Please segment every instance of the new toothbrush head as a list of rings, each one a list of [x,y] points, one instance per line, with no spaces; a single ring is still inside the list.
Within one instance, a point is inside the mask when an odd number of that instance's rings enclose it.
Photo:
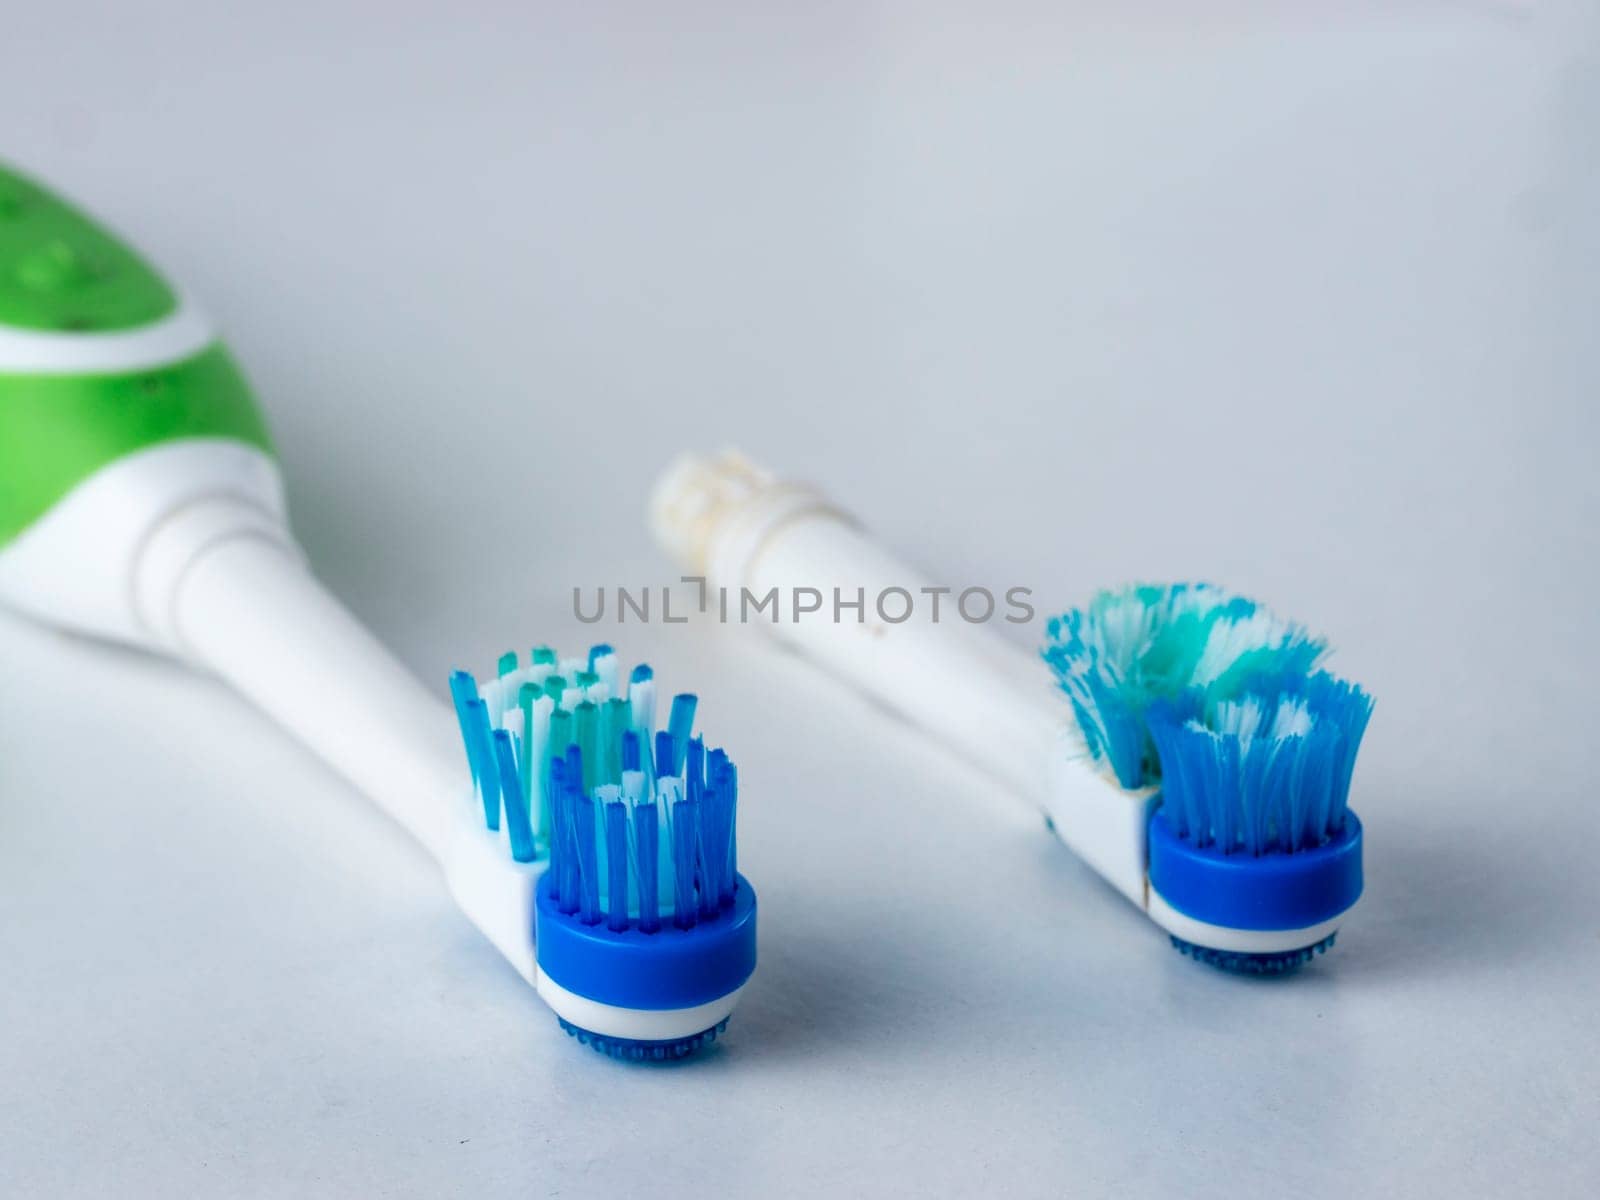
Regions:
[[[548,647],[535,648],[524,665],[514,652],[501,657],[496,678],[480,683],[459,670],[450,685],[477,799],[450,878],[464,909],[481,913],[479,925],[504,925],[496,910],[523,924],[505,933],[535,947],[528,967],[537,988],[569,1034],[610,1057],[665,1062],[691,1053],[720,1035],[756,962],[756,897],[736,863],[737,770],[726,754],[693,735],[697,698],[686,693],[674,696],[665,728],[655,729],[656,683],[648,665],[635,666],[624,683],[615,652],[601,644],[582,659],[560,660]]]
[[[1181,952],[1229,971],[1273,975],[1298,967],[1332,945],[1340,923],[1362,890],[1361,825],[1347,805],[1353,765],[1373,705],[1363,690],[1314,669],[1327,647],[1298,627],[1282,621],[1254,602],[1205,585],[1137,586],[1099,594],[1089,606],[1051,620],[1044,654],[1072,708],[1083,751],[1104,785],[1147,800],[1145,909]],[[1070,828],[1089,806],[1065,804],[1058,821]]]
[[[1115,593],[1053,623],[1045,655],[1062,685],[1053,691],[1037,661],[982,627],[923,606],[897,620],[868,620],[872,602],[856,607],[853,622],[799,615],[761,626],[997,778],[1006,790],[1040,804],[1055,835],[1190,952],[1221,967],[1260,972],[1288,969],[1326,947],[1360,891],[1360,826],[1343,802],[1370,702],[1362,692],[1314,673],[1325,647],[1253,603],[1198,584]],[[734,592],[917,595],[947,593],[888,552],[818,491],[780,479],[732,451],[715,458],[684,457],[663,473],[651,498],[651,521],[658,540],[685,567]],[[1328,814],[1316,841],[1308,827],[1285,842],[1274,833],[1247,846],[1232,837],[1234,811],[1277,829],[1275,813],[1301,807]],[[1213,798],[1227,836],[1174,823],[1180,810],[1163,805],[1163,754],[1184,797]]]

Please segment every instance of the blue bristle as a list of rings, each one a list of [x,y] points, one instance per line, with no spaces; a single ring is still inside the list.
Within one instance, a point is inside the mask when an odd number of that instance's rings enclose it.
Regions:
[[[1176,835],[1223,854],[1292,853],[1317,847],[1343,829],[1353,764],[1372,708],[1372,701],[1360,688],[1322,672],[1305,679],[1282,673],[1257,677],[1238,699],[1209,702],[1198,692],[1151,705],[1149,727],[1160,758],[1164,798],[1158,815]]]
[[[712,916],[720,904],[720,863],[712,851],[716,821],[715,800],[705,778],[706,757],[703,738],[692,738],[690,743],[685,765],[689,799],[694,803],[697,817],[696,832],[696,877],[700,915],[704,917]]]
[[[684,767],[687,798],[696,802],[702,801],[704,789],[704,764],[705,754],[703,738],[694,737],[689,740],[685,757]]]
[[[577,913],[579,901],[577,881],[577,855],[575,839],[573,803],[577,792],[569,778],[566,756],[553,757],[550,766],[550,793],[553,799],[551,863],[549,867],[559,910],[568,915]]]
[[[476,784],[479,766],[474,756],[472,736],[470,732],[466,712],[468,704],[480,698],[475,678],[466,671],[457,670],[452,673],[449,680],[449,687],[468,759],[469,768]]]
[[[709,1045],[726,1030],[728,1022],[726,1018],[715,1026],[689,1037],[662,1041],[648,1041],[607,1036],[583,1029],[562,1018],[558,1018],[562,1029],[579,1042],[609,1057],[620,1060],[645,1063],[655,1062],[662,1063],[678,1061]]]
[[[695,870],[699,837],[698,802],[687,798],[677,800],[672,809],[670,824],[671,847],[674,872],[674,924],[681,929],[692,928],[697,922],[697,908],[695,897]]]
[[[1085,727],[1095,729],[1095,741],[1125,788],[1143,787],[1148,771],[1148,759],[1145,753],[1145,732],[1136,706],[1118,692],[1110,682],[1098,676],[1091,676],[1085,681],[1089,703],[1074,699],[1074,710]]]
[[[577,854],[579,898],[578,918],[585,924],[591,925],[600,923],[602,913],[600,902],[599,869],[596,821],[596,804],[591,794],[580,791],[574,798],[574,823]]]
[[[1105,653],[1089,629],[1088,617],[1076,609],[1047,623],[1049,642],[1043,654],[1067,696],[1087,748],[1094,759],[1107,763],[1124,788],[1143,787],[1149,761],[1144,731],[1136,703],[1120,690],[1124,678],[1103,660]]]
[[[692,694],[684,693],[674,696],[669,716],[668,729],[673,738],[674,752],[670,773],[677,774],[683,770],[683,760],[691,734],[697,705],[697,697]],[[658,762],[658,767],[664,774],[669,771]]]
[[[737,866],[737,766],[719,750],[718,754],[725,769],[722,775],[722,783],[725,859],[726,865],[723,877],[723,903],[728,904],[733,902]]]
[[[640,664],[635,666],[630,674],[630,683],[636,683],[646,682],[653,679],[653,671],[649,664]]]
[[[609,928],[657,931],[664,920],[660,899],[663,841],[670,869],[672,925],[684,930],[713,917],[735,901],[737,860],[734,842],[737,773],[724,751],[707,751],[697,737],[685,752],[685,778],[664,780],[655,796],[642,795],[636,804],[624,803],[621,788],[609,784],[589,795],[572,785],[583,771],[576,746],[551,763],[551,792],[559,796],[550,851],[553,889],[559,910],[592,925],[604,920]]]
[[[621,770],[625,772],[641,770],[639,733],[635,730],[629,729],[622,734],[621,757]]]
[[[473,705],[482,705],[475,680],[468,672],[454,671],[450,678],[449,685],[468,762],[470,776],[477,794],[482,798],[491,789],[485,785],[489,766],[481,757],[481,744]]]
[[[593,646],[589,649],[587,657],[587,669],[593,673],[597,660],[602,657],[614,653],[613,649],[609,644],[601,643]]]
[[[670,732],[663,730],[655,733],[655,767],[660,776],[676,775],[680,769],[676,764],[678,760],[675,740]]]
[[[645,933],[655,933],[660,929],[659,906],[659,822],[658,811],[653,803],[644,803],[634,808],[635,838],[635,855],[633,861],[637,866],[639,909],[638,919],[639,929]]]
[[[1319,712],[1339,733],[1337,749],[1332,762],[1330,789],[1332,804],[1329,814],[1329,827],[1338,828],[1343,825],[1355,763],[1373,708],[1373,700],[1359,687],[1325,673],[1317,673],[1308,682],[1307,701],[1313,712]]]
[[[516,752],[510,733],[504,730],[494,732],[494,746],[499,772],[501,797],[514,861],[531,862],[535,857],[535,842],[528,812],[523,806]]]
[[[629,862],[626,807],[619,799],[604,804],[608,884],[607,903],[608,927],[614,931],[626,930],[629,925]]]
[[[545,765],[545,791],[549,801],[551,865],[549,869],[554,883],[555,898],[559,904],[565,900],[561,867],[567,828],[564,802],[564,758],[554,757]]]
[[[500,776],[495,761],[488,711],[484,701],[477,699],[468,702],[465,708],[469,753],[474,757],[475,773],[487,829],[498,832],[500,826]]]
[[[725,771],[725,756],[714,750],[706,758],[705,800],[701,816],[701,856],[703,873],[701,902],[703,912],[712,912],[723,903],[728,895],[725,876],[728,869],[727,854]]]

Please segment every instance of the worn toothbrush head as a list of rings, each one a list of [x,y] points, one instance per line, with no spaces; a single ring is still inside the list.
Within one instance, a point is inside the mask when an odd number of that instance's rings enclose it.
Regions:
[[[612,1057],[653,1062],[678,1059],[711,1042],[722,1030],[755,964],[756,898],[752,887],[736,869],[737,769],[722,749],[708,750],[693,730],[698,700],[690,694],[673,697],[665,728],[656,730],[656,684],[649,666],[636,666],[624,681],[612,648],[598,645],[583,659],[562,660],[541,646],[522,667],[514,654],[501,658],[499,678],[480,685],[459,671],[451,684],[485,823],[493,831],[504,814],[506,851],[517,861],[545,865],[531,898],[538,990],[570,1035]]]
[[[1230,971],[1267,974],[1291,970],[1332,945],[1338,920],[1357,900],[1362,889],[1361,824],[1347,806],[1354,763],[1372,708],[1371,698],[1358,687],[1322,672],[1308,676],[1278,673],[1256,677],[1236,699],[1208,700],[1199,689],[1152,706],[1148,719],[1161,763],[1162,801],[1149,826],[1151,899],[1173,914],[1165,924],[1177,949]],[[1287,940],[1278,935],[1252,949],[1249,938],[1230,937],[1227,931],[1279,931],[1300,930]]]
[[[1182,952],[1230,971],[1271,975],[1295,968],[1331,946],[1340,920],[1362,892],[1361,824],[1347,806],[1351,775],[1373,702],[1360,688],[1315,669],[1326,644],[1248,600],[1206,585],[1138,586],[1098,596],[1090,606],[1051,621],[1046,656],[1071,704],[1088,753],[1126,789],[1160,787],[1148,823],[1148,911]]]

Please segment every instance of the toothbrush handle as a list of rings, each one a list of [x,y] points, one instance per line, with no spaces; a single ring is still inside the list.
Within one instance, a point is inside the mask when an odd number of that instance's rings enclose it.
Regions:
[[[450,802],[461,795],[463,774],[451,714],[311,575],[287,541],[266,534],[241,533],[211,544],[186,567],[172,594],[173,632],[180,645],[315,751],[401,825],[443,864],[454,829]]]
[[[812,491],[778,483],[740,460],[725,459],[714,462],[690,460],[665,475],[652,502],[657,535],[690,569],[703,569],[729,592],[728,609],[738,613],[744,587],[758,603],[774,588],[778,593],[778,620],[762,615],[748,618],[1004,782],[1016,794],[1035,804],[1046,799],[1051,752],[1066,719],[1039,666],[993,632],[963,619],[954,592],[940,596],[937,621],[926,581]],[[822,609],[808,615],[792,615],[796,588],[820,592]],[[909,620],[894,621],[906,608],[906,597],[890,593],[880,613],[877,598],[895,588],[907,591],[913,606]],[[865,609],[834,608],[835,588],[850,606],[861,592]]]

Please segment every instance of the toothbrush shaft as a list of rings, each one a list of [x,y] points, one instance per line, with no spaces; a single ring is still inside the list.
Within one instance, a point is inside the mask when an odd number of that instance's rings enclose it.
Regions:
[[[450,802],[461,792],[464,773],[450,709],[432,695],[282,546],[262,537],[236,536],[206,550],[185,572],[174,598],[177,633],[189,651],[317,753],[407,830],[442,863],[451,831]]]
[[[991,631],[964,622],[953,595],[944,595],[937,623],[921,577],[848,522],[828,513],[813,513],[777,526],[751,556],[740,580],[725,580],[730,587],[747,586],[758,598],[775,586],[786,603],[795,588],[813,588],[824,596],[822,610],[796,620],[782,619],[768,627],[821,665],[925,729],[949,747],[996,776],[1029,802],[1040,800],[1046,788],[1049,757],[1063,720],[1043,669]],[[902,622],[885,621],[875,610],[876,598],[887,588],[904,588],[917,600],[912,617]],[[860,620],[854,607],[832,612],[836,588],[847,605],[865,596]],[[889,614],[897,617],[906,605],[895,597]]]

